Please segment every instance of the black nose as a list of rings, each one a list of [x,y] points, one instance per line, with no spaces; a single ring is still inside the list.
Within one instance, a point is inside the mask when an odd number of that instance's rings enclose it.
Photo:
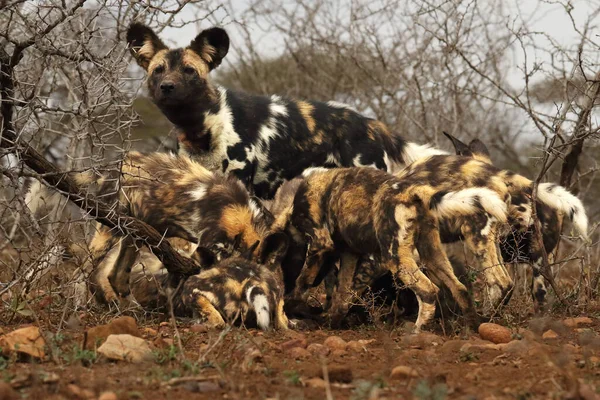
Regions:
[[[163,92],[163,93],[167,94],[173,91],[175,87],[175,84],[171,82],[165,82],[161,84],[160,87]]]

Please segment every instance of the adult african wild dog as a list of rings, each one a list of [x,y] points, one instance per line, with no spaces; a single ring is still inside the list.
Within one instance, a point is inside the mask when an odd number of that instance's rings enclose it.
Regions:
[[[204,271],[186,278],[178,292],[171,292],[179,288],[173,288],[167,268],[148,252],[143,252],[139,262],[131,271],[129,283],[134,300],[147,310],[167,309],[168,302],[167,296],[172,295],[173,309],[177,316],[196,317],[200,322],[212,328],[222,328],[225,324],[240,321],[250,325],[256,325],[262,329],[275,328],[288,329],[288,321],[283,309],[283,286],[280,281],[279,272],[272,268],[278,268],[278,263],[268,257],[280,257],[277,247],[265,250],[266,258],[262,259],[258,263],[248,260],[249,255],[239,254],[220,261],[208,249],[174,238],[176,248],[191,257],[198,249],[202,250]]]
[[[297,177],[310,166],[371,166],[391,172],[423,155],[438,153],[435,149],[406,142],[400,137],[391,133],[381,122],[365,117],[346,106],[333,102],[327,103],[286,99],[279,96],[264,97],[231,90],[212,84],[208,74],[221,63],[229,49],[229,39],[225,30],[218,28],[205,29],[185,49],[169,49],[149,27],[133,22],[127,33],[127,40],[134,58],[147,72],[147,83],[150,96],[166,116],[181,132],[179,139],[180,152],[196,158],[209,169],[233,173],[253,189],[258,197],[271,198],[282,181]]]
[[[131,151],[125,158],[119,176],[94,176],[90,174],[76,174],[76,179],[83,185],[97,184],[96,190],[105,196],[112,193],[118,202],[120,210],[149,224],[167,237],[178,237],[194,242],[201,243],[202,247],[216,254],[219,259],[230,256],[233,250],[243,252],[251,248],[255,259],[265,258],[265,252],[283,254],[287,246],[287,239],[283,233],[270,234],[268,228],[271,222],[269,213],[264,210],[258,201],[251,198],[246,188],[237,178],[211,172],[187,157],[158,153],[147,155]],[[107,228],[100,226],[91,242],[92,261],[96,266],[92,279],[99,288],[100,300],[116,300],[118,295],[125,296],[129,293],[129,274],[135,261],[138,244],[129,236],[121,239]],[[103,262],[110,249],[118,244],[119,248],[118,255],[112,259]],[[198,253],[201,261],[203,255]]]
[[[526,263],[532,265],[533,275],[531,286],[531,292],[537,307],[544,303],[546,292],[546,287],[540,269],[542,262],[542,249],[539,244],[542,243],[547,253],[551,254],[559,242],[563,221],[565,215],[573,222],[575,227],[583,238],[587,240],[587,218],[585,210],[581,201],[561,186],[549,183],[539,184],[535,207],[536,212],[541,224],[542,241],[537,238],[533,225],[531,196],[533,191],[533,185],[526,185],[519,187],[511,186],[511,207],[514,211],[509,221],[511,229],[499,242],[502,257],[506,262],[517,263]],[[445,136],[451,140],[455,148],[457,154],[475,159],[488,164],[492,164],[490,153],[484,143],[477,139],[472,140],[468,145],[444,131]]]
[[[395,275],[416,294],[419,301],[419,312],[415,327],[417,331],[432,318],[435,308],[435,300],[438,289],[418,267],[413,251],[418,250],[422,263],[447,286],[468,318],[475,318],[469,294],[464,285],[458,281],[441,246],[437,222],[437,218],[474,214],[481,207],[488,209],[501,219],[506,213],[504,202],[488,189],[480,188],[468,191],[439,194],[433,187],[413,179],[399,179],[380,170],[369,168],[338,168],[334,169],[314,168],[304,172],[305,179],[299,184],[292,206],[282,214],[277,216],[273,229],[286,229],[292,242],[308,238],[307,249],[297,246],[306,255],[305,264],[297,279],[291,298],[301,298],[308,287],[314,284],[323,266],[331,266],[330,259],[332,255],[341,257],[340,273],[345,276],[344,280],[352,281],[357,262],[357,256],[374,255],[380,264]],[[332,325],[339,324],[347,311],[347,307],[332,310]],[[487,202],[491,197],[493,204]]]
[[[496,239],[506,219],[508,195],[507,190],[501,191],[484,188],[472,187],[464,183],[457,193],[449,194],[448,186],[439,187],[439,178],[433,180],[431,176],[405,174],[402,178],[406,184],[411,184],[423,191],[427,191],[432,187],[440,192],[437,197],[444,195],[446,201],[451,200],[457,204],[464,204],[465,208],[453,215],[434,213],[435,223],[439,226],[441,243],[450,243],[464,238],[470,249],[479,256],[480,267],[487,275],[490,285],[487,289],[496,303],[506,296],[512,287],[512,282],[509,275],[501,266],[496,248]],[[276,218],[272,229],[279,229],[284,226],[291,240],[288,252],[285,259],[284,280],[287,292],[292,290],[305,262],[306,243],[303,232],[288,223],[290,216],[294,209],[294,199],[302,182],[300,177],[283,184],[278,190],[272,204],[267,206]],[[347,267],[340,271],[337,281],[330,276],[325,280],[328,297],[327,308],[330,299],[332,303],[332,314],[340,318],[345,312],[349,303],[342,300],[342,296],[347,297],[346,293],[362,293],[377,279],[387,272],[388,268],[364,257],[357,264],[356,271]],[[430,267],[428,275],[438,285],[446,282],[436,277],[436,267]],[[431,247],[425,246],[419,250],[423,259],[433,258],[428,255]],[[483,309],[486,313],[496,306],[486,299]],[[340,255],[332,255],[328,262],[333,263]],[[318,277],[317,282],[321,281],[326,270],[322,270],[323,274]],[[337,284],[337,292],[333,292],[333,284]],[[458,156],[446,156],[451,159]],[[292,306],[293,301],[287,305]],[[476,206],[472,207],[473,201]]]

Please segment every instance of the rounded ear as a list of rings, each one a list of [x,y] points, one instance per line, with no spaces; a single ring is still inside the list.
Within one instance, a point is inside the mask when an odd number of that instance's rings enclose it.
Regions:
[[[279,265],[285,256],[289,245],[289,240],[286,234],[282,232],[276,232],[270,234],[263,239],[261,248],[259,254],[259,263],[268,266],[275,266]]]
[[[131,53],[141,67],[147,70],[150,62],[159,51],[169,49],[148,26],[134,21],[129,27],[126,36],[129,49]]]
[[[478,155],[484,156],[489,159],[490,157],[490,153],[487,147],[481,140],[477,139],[473,139],[469,144],[469,148],[470,150],[473,154]]]
[[[221,64],[221,62],[228,52],[230,41],[228,35],[224,29],[215,27],[202,31],[190,44],[189,49],[197,53],[208,65],[210,70],[212,70]]]
[[[192,257],[201,267],[203,269],[209,268],[213,266],[216,261],[216,257],[214,253],[209,249],[205,247],[199,246],[198,247]]]
[[[464,143],[458,139],[448,133],[444,131],[443,133],[447,138],[451,140],[454,146],[456,154],[458,155],[465,156],[471,156],[473,155],[469,147]]]

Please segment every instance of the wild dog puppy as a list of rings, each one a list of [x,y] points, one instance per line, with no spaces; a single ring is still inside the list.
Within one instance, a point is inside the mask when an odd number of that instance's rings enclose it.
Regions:
[[[282,220],[275,219],[275,227],[285,228],[293,242],[304,237],[308,239],[305,263],[290,297],[294,299],[301,298],[308,287],[314,284],[323,266],[331,265],[332,254],[341,258],[338,279],[345,282],[352,282],[359,257],[372,255],[383,268],[390,271],[415,293],[419,301],[419,312],[415,327],[416,332],[429,322],[433,316],[438,288],[419,268],[413,253],[417,249],[423,265],[447,286],[468,318],[475,318],[469,295],[464,285],[458,281],[441,246],[437,220],[443,216],[471,215],[477,211],[481,196],[495,195],[490,191],[482,188],[468,193],[452,192],[441,195],[431,186],[411,178],[400,179],[382,171],[370,168],[344,168],[334,169],[314,168],[306,171],[295,195],[293,203],[287,214]],[[339,308],[331,310],[333,326],[338,325],[347,310],[347,303],[339,301]]]
[[[215,254],[219,260],[230,256],[232,249],[243,252],[260,242],[261,246],[253,251],[254,257],[261,253],[266,239],[270,236],[268,229],[270,218],[258,201],[252,198],[243,184],[235,177],[212,173],[188,157],[156,153],[145,155],[132,151],[124,160],[119,176],[93,176],[79,173],[76,177],[80,184],[89,184],[95,182],[99,185],[98,192],[105,196],[112,194],[116,199],[120,211],[148,223],[167,237],[178,237],[200,244]],[[105,227],[100,225],[90,244],[92,262],[97,266],[92,280],[100,288],[101,300],[111,301],[129,293],[129,274],[136,258],[138,244],[130,237],[121,238]],[[110,250],[119,243],[119,249],[114,259],[103,261]],[[287,242],[284,235],[276,234],[271,240]]]
[[[531,201],[533,190],[533,185],[531,181],[524,180],[520,185],[510,184],[517,176],[507,171],[503,171],[509,184],[511,199],[510,216],[509,220],[510,230],[503,236],[499,242],[502,257],[504,261],[514,263],[526,263],[532,265],[533,275],[531,286],[531,294],[537,307],[543,305],[547,291],[544,280],[540,272],[540,268],[542,264],[542,249],[538,243],[542,243],[547,253],[551,254],[558,244],[564,217],[568,216],[581,236],[587,240],[587,229],[588,221],[584,207],[581,201],[561,186],[549,183],[539,184],[535,207],[541,226],[542,241],[537,238],[533,224],[532,213],[533,209]],[[482,162],[492,165],[490,154],[484,143],[477,139],[472,140],[468,145],[444,131],[445,136],[451,140],[458,155],[470,157]]]
[[[221,261],[217,261],[217,256],[205,248],[186,243],[187,251],[179,244],[178,248],[184,250],[183,254],[190,255],[200,252],[205,269],[199,273],[186,278],[179,288],[172,287],[168,271],[155,257],[148,257],[148,252],[132,270],[129,283],[133,297],[144,309],[167,309],[167,296],[172,296],[174,310],[177,316],[192,316],[211,328],[223,328],[226,323],[242,322],[251,326],[255,325],[264,330],[271,328],[280,329],[288,329],[288,320],[284,312],[283,286],[279,276],[279,264],[286,250],[284,243],[278,240],[276,235],[270,235],[263,246],[257,262],[249,261],[250,254],[238,254]]]
[[[136,61],[147,73],[147,83],[150,96],[165,115],[180,130],[179,151],[196,159],[209,169],[233,173],[250,187],[259,198],[271,198],[281,183],[299,176],[306,168],[316,166],[369,166],[392,172],[426,154],[440,154],[439,150],[406,142],[400,137],[391,133],[381,122],[365,117],[345,105],[334,102],[307,101],[287,99],[277,96],[264,97],[231,90],[211,84],[209,73],[221,64],[229,49],[229,38],[225,30],[216,27],[202,31],[185,49],[169,49],[150,28],[134,22],[127,31],[127,42]]]

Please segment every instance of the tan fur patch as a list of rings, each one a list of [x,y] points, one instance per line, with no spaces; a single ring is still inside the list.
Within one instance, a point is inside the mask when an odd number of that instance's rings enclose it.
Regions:
[[[367,132],[369,139],[374,140],[376,136],[375,133],[382,134],[386,136],[390,136],[390,133],[386,125],[382,122],[377,120],[373,120],[368,123],[368,127]]]
[[[166,56],[169,50],[163,49],[147,57],[148,61],[147,71],[149,76],[154,70],[154,69],[160,65],[163,65],[166,69]],[[150,47],[152,45],[148,42],[147,42],[138,53],[139,57],[141,57],[141,52],[147,43]],[[146,54],[150,54],[148,51]]]
[[[210,71],[207,62],[211,62],[215,51],[214,47],[210,46],[204,46],[212,49],[213,53],[209,55],[209,53],[205,56],[209,58],[202,57],[192,50],[190,49],[185,49],[183,56],[183,64],[193,68],[197,71],[198,75],[202,77],[206,77]]]
[[[310,132],[314,133],[316,126],[316,122],[312,115],[314,110],[314,106],[308,102],[302,101],[297,101],[296,104],[300,113],[304,119]]]
[[[228,237],[235,238],[238,234],[242,234],[242,239],[248,248],[261,239],[253,226],[253,213],[247,206],[233,205],[225,208],[223,211],[220,222],[221,226],[227,233]]]

